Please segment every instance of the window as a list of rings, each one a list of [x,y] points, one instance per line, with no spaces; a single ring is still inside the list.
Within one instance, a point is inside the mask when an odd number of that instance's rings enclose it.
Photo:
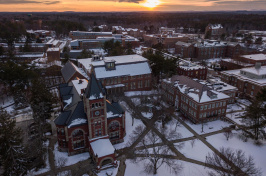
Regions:
[[[216,103],[216,108],[219,107],[219,102]]]
[[[218,114],[221,114],[221,109],[219,109],[218,112]]]
[[[121,77],[118,77],[118,83],[121,83]]]
[[[74,130],[72,134],[73,137],[76,137],[83,136],[83,131],[78,129],[76,130]]]
[[[138,84],[138,88],[142,88],[142,81],[139,81]]]
[[[203,106],[204,105],[200,106],[200,110],[203,110]]]
[[[254,85],[252,85],[252,89],[254,90]]]
[[[208,107],[208,109],[211,109],[211,104],[209,104]]]
[[[222,113],[226,112],[225,111],[225,109],[222,109]]]
[[[251,91],[251,95],[253,96],[253,91]]]
[[[205,111],[208,107],[208,105],[205,105],[204,109]]]
[[[222,107],[222,102],[220,102],[220,107]]]
[[[73,146],[75,150],[76,149],[83,148],[84,146],[84,140],[79,141],[75,142],[74,142]]]
[[[215,103],[213,103],[212,106],[212,108],[215,108]]]
[[[136,87],[135,86],[135,82],[131,82],[131,89],[135,89]]]
[[[224,107],[226,105],[226,101],[224,101],[223,104]]]

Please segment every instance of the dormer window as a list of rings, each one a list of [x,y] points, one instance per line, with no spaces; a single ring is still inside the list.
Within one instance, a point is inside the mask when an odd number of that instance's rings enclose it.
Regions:
[[[106,64],[105,62],[106,70],[115,70],[115,62],[106,62]]]

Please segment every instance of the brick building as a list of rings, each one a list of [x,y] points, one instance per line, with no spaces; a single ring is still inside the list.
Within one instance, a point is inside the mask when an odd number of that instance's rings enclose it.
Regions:
[[[78,66],[81,67],[89,76],[91,73],[95,73],[96,78],[100,81],[107,90],[108,93],[118,93],[126,91],[138,91],[151,90],[151,69],[147,59],[139,55],[124,55],[122,56],[118,56],[104,57],[94,56],[93,58],[83,59],[78,59]]]
[[[60,61],[60,48],[48,48],[47,51],[47,58],[48,60],[46,61],[51,62],[56,61]]]
[[[209,32],[211,38],[218,39],[224,32],[225,34],[225,31],[222,25],[220,24],[208,24],[208,25],[205,29],[205,36],[208,35]]]
[[[194,58],[195,56],[195,50],[194,43],[188,43],[179,41],[179,43],[178,41],[175,45],[176,53],[180,55],[180,57],[185,58]]]
[[[177,73],[178,75],[182,75],[187,76],[191,78],[195,78],[199,79],[204,80],[207,78],[207,74],[208,70],[206,67],[193,63],[192,62],[183,60],[184,61],[180,61],[177,67]]]
[[[207,41],[199,42],[194,45],[195,47],[195,57],[199,59],[219,58],[224,58],[226,53],[227,44],[225,42],[215,41],[209,40],[211,41]]]
[[[218,92],[209,87],[205,84],[200,83],[199,81],[193,80],[187,77],[183,76],[174,76],[171,78],[163,80],[162,85],[162,89],[166,98],[170,102],[172,102],[177,109],[180,110],[183,115],[188,118],[194,123],[205,122],[220,119],[222,119],[226,114],[227,103],[230,97],[224,93]]]
[[[63,104],[63,110],[59,116],[54,120],[57,130],[57,137],[60,151],[67,151],[70,156],[81,152],[89,151],[92,159],[96,164],[99,170],[102,166],[111,165],[117,166],[117,162],[115,156],[115,150],[112,144],[122,142],[125,135],[125,112],[119,104],[115,102],[109,102],[106,98],[106,93],[100,82],[95,78],[94,74],[91,74],[89,81],[83,80],[79,80],[76,82],[70,82],[73,84],[64,84],[59,87],[61,97]]]
[[[169,48],[175,48],[175,43],[179,41],[188,43],[189,42],[193,42],[196,36],[187,34],[188,35],[182,34],[180,34],[176,33],[171,35],[167,34],[163,34],[149,35],[144,35],[143,38],[145,43],[150,46],[155,45],[159,43],[163,44],[164,47]]]
[[[79,39],[96,39],[98,37],[112,37],[112,32],[95,32],[79,31],[70,31],[69,36],[72,40]]]
[[[258,62],[255,67],[244,68],[235,70],[230,70],[221,72],[221,79],[222,81],[234,86],[237,87],[240,93],[253,97],[256,96],[259,91],[264,87],[266,87],[266,66],[261,66]]]
[[[223,59],[221,62],[221,66],[225,69],[231,70],[234,69],[240,69],[242,68],[255,66],[256,63],[258,63],[263,66],[265,66],[266,64],[266,54],[252,54],[250,55],[240,55],[235,57],[231,59]]]
[[[204,41],[195,43],[177,42],[175,45],[176,53],[179,55],[184,58],[197,58],[202,59],[215,58],[234,57],[238,56],[240,53],[241,47],[238,43],[228,42],[223,42],[212,40],[206,40]]]

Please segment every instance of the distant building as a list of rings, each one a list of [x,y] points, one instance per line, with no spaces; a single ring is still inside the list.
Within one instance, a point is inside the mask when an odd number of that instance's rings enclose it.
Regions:
[[[117,166],[117,163],[115,155],[115,150],[112,144],[115,144],[123,141],[124,136],[126,135],[125,118],[125,112],[118,102],[109,102],[106,98],[106,93],[100,82],[95,78],[94,74],[91,73],[89,81],[80,79],[80,80],[71,81],[69,84],[64,84],[60,85],[59,90],[63,105],[63,112],[54,120],[57,130],[57,138],[59,146],[58,145],[60,151],[64,151],[71,155],[88,151],[92,159],[96,163],[97,169],[101,169],[104,166]]]
[[[60,61],[60,48],[48,48],[47,51],[47,56],[48,62],[59,61]]]
[[[265,66],[266,64],[266,54],[253,54],[249,55],[240,55],[231,59],[225,59],[221,60],[221,66],[225,69],[229,70],[238,69],[249,67],[256,66],[254,65],[258,63],[261,64],[263,66]]]
[[[214,41],[210,40],[210,41],[197,42],[195,45],[195,57],[199,59],[219,58],[224,58],[226,53],[226,51],[227,43],[218,41]]]
[[[162,89],[166,98],[170,102],[172,102],[175,107],[180,110],[183,115],[191,120],[192,122],[197,123],[211,121],[223,118],[226,114],[227,103],[231,97],[221,92],[219,92],[208,86],[206,84],[196,80],[191,79],[185,76],[174,76],[171,78],[163,80],[162,85]]]
[[[211,38],[218,39],[224,32],[225,34],[225,31],[222,25],[220,24],[208,24],[208,25],[205,29],[205,36],[209,34]]]
[[[69,36],[72,40],[79,39],[96,39],[98,37],[112,37],[112,32],[95,32],[79,31],[70,31]]]
[[[255,67],[244,68],[240,69],[234,70],[225,71],[221,72],[221,79],[222,81],[234,86],[237,87],[240,93],[253,97],[257,95],[257,94],[262,88],[266,87],[266,66],[261,66],[261,64],[260,63],[256,63]]]
[[[183,58],[194,58],[195,56],[195,50],[194,43],[189,43],[178,41],[180,42],[176,42],[175,47],[177,55],[178,54]]]
[[[187,76],[191,78],[195,78],[199,79],[204,80],[207,78],[207,73],[208,71],[206,67],[193,63],[192,62],[183,60],[184,61],[180,61],[177,67],[177,73],[178,75],[182,75]]]

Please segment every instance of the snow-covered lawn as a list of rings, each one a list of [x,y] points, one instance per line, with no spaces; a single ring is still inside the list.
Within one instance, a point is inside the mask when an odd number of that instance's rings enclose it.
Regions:
[[[196,140],[195,138],[193,148],[191,143],[192,141],[193,140],[183,142],[183,148],[181,149],[176,148],[178,150],[187,157],[193,159],[198,160],[204,162],[205,162],[206,157],[208,153],[208,152],[212,152],[204,143],[197,139]]]
[[[60,164],[60,159],[61,161],[64,157],[65,158],[67,159],[65,165],[66,166],[68,166],[79,162],[80,161],[86,160],[90,158],[90,156],[88,152],[83,153],[74,155],[69,157],[67,152],[60,152],[58,149],[58,143],[56,143],[54,147],[54,155],[55,159],[55,163],[57,166],[59,162]]]
[[[148,95],[155,94],[158,92],[156,90],[152,90],[150,91],[133,91],[125,92],[125,96],[129,97],[133,96],[144,95]]]
[[[230,118],[230,119],[239,124],[243,124],[242,119],[244,119],[240,117],[244,116],[245,112],[238,112],[234,113],[226,114],[226,117]]]
[[[235,149],[240,149],[244,151],[247,157],[249,155],[253,156],[256,166],[261,168],[263,174],[261,175],[266,176],[266,169],[265,165],[266,161],[266,142],[265,140],[262,146],[258,146],[253,143],[253,140],[249,139],[247,142],[243,142],[243,141],[239,139],[237,133],[234,133],[233,137],[227,141],[224,135],[223,134],[219,134],[208,137],[207,136],[207,141],[209,141],[212,145],[218,149],[222,147],[229,147]]]
[[[229,104],[228,103],[226,112],[230,112],[242,110],[245,110],[246,107],[245,106],[238,103],[234,103],[236,104]]]
[[[227,127],[233,124],[231,124],[231,123],[220,120],[217,120],[209,122],[203,124],[203,133],[202,130],[202,124],[193,124],[192,122],[188,121],[185,122],[194,130],[199,134],[205,133],[209,133],[215,131],[221,130],[222,128]]]
[[[183,168],[179,171],[181,172],[177,174],[179,176],[206,176],[209,169],[204,167],[204,166],[194,164],[182,161],[179,161],[179,164],[181,164]],[[152,174],[147,174],[143,172],[144,168],[144,165],[145,161],[137,162],[139,163],[134,163],[130,160],[126,160],[126,167],[125,176],[155,176]],[[170,172],[170,170],[163,164],[158,170],[157,176],[175,176],[177,175],[175,174]]]
[[[182,138],[190,137],[194,135],[188,130],[174,118],[172,120],[165,124],[165,128],[166,127],[170,129],[176,129],[176,131],[182,135]],[[160,122],[155,122],[159,125],[162,123]]]
[[[147,112],[141,112],[142,116],[146,118],[151,119],[153,115],[153,113]]]
[[[115,144],[114,147],[116,149],[120,149],[126,147],[126,145],[130,139],[130,135],[135,128],[136,127],[139,125],[143,125],[142,121],[138,119],[134,119],[133,127],[132,124],[132,118],[131,114],[127,111],[125,113],[126,132],[126,136],[124,137],[124,141],[123,143]]]

